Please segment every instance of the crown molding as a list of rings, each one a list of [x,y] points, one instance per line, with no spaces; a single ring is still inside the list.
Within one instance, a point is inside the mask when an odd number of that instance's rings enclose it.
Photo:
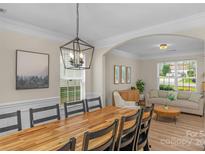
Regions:
[[[146,28],[133,31],[111,37],[97,41],[93,42],[94,46],[97,48],[107,48],[114,47],[118,45],[134,38],[141,37],[146,35],[165,34],[176,34],[180,35],[180,31],[185,31],[185,29],[189,29],[195,27],[205,25],[205,12],[183,18],[168,22],[152,26]],[[65,34],[52,31],[36,26],[22,22],[10,19],[0,16],[0,29],[5,29],[14,31],[24,33],[31,35],[38,36],[50,39],[64,42],[73,38],[72,36],[69,36]],[[196,38],[198,37],[196,36],[192,36]]]
[[[203,57],[203,52],[199,53],[195,53],[191,52],[193,53],[182,53],[175,55],[177,54],[172,54],[160,55],[145,57],[139,57],[140,60],[152,60],[153,58],[153,60],[157,59],[161,59],[166,58],[164,59],[169,58],[174,58],[178,57],[176,58],[185,57],[193,57],[198,56]]]
[[[155,59],[170,58],[179,57],[194,56],[202,56],[202,57],[204,56],[204,52],[196,52],[198,53],[194,52],[196,53],[192,52],[182,52],[177,54],[173,53],[166,53],[166,55],[158,55],[142,56],[138,55],[129,53],[128,52],[117,49],[113,49],[112,48],[111,53],[121,57],[126,57],[131,59],[140,60],[148,60]]]
[[[141,37],[146,35],[165,34],[173,34],[180,35],[180,32],[184,32],[187,29],[193,28],[199,26],[205,25],[205,12],[183,18],[168,22],[149,27],[142,29],[129,32],[112,37],[101,40],[95,42],[95,45],[99,47],[100,48],[110,47],[114,47],[125,42],[134,38]],[[189,36],[192,37],[200,39],[205,39],[203,38],[198,38],[198,36]]]
[[[8,30],[22,33],[35,36],[41,37],[54,40],[56,41],[63,42],[72,38],[68,36],[61,33],[56,32],[52,31],[29,24],[28,24],[21,22],[13,20],[6,18],[0,16],[0,30]]]

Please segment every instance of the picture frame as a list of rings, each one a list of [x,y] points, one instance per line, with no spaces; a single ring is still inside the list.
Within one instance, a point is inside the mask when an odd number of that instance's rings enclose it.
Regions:
[[[126,82],[126,66],[125,65],[121,65],[121,84],[125,84]]]
[[[120,70],[120,66],[118,65],[114,65],[114,84],[120,84],[121,78],[120,80],[120,75],[121,71]]]
[[[20,50],[16,50],[16,90],[32,89],[36,89],[49,88],[49,54],[30,51]]]
[[[126,68],[126,83],[129,84],[131,83],[131,68],[132,67],[128,66]]]

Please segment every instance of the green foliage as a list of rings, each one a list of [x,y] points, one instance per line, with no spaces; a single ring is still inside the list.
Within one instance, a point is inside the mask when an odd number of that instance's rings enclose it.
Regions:
[[[187,83],[185,84],[189,83],[192,84],[196,83],[196,79],[184,78],[180,80],[179,79],[178,83]]]
[[[60,91],[61,103],[74,101],[79,100],[80,100],[81,93],[80,92],[80,86],[73,86],[69,87],[60,87]]]
[[[174,86],[168,85],[160,85],[159,89],[161,90],[170,91],[174,91],[174,89],[175,91]]]
[[[195,75],[195,71],[193,70],[189,70],[188,69],[187,74],[189,77],[194,77]]]
[[[169,74],[171,71],[170,64],[164,64],[162,70],[161,74],[162,72],[162,76],[166,76],[168,72]]]
[[[196,91],[196,88],[195,87],[183,86],[178,86],[178,90],[181,91]]]
[[[145,84],[143,80],[139,80],[136,82],[136,86],[140,93],[143,93],[144,91]]]

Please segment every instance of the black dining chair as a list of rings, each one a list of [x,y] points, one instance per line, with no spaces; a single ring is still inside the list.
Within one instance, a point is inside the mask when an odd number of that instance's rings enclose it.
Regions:
[[[141,117],[142,111],[140,108],[135,114],[128,116],[123,116],[121,119],[119,130],[118,137],[116,144],[116,150],[119,151],[134,151],[135,147],[135,143],[137,134],[138,127],[140,126],[141,122]],[[125,126],[129,124],[132,126],[127,127]]]
[[[141,118],[141,126],[139,127],[137,137],[136,136],[135,150],[139,150],[143,149],[145,151],[150,151],[150,146],[148,140],[149,129],[150,129],[152,117],[154,108],[154,104],[151,105],[153,106],[148,107],[143,108],[145,109],[141,109],[143,110],[143,114],[140,115],[143,117],[143,116],[145,113],[149,115],[145,118]]]
[[[67,143],[59,149],[57,150],[60,151],[75,151],[76,139],[77,138],[72,137],[74,138],[70,138],[69,142]]]
[[[59,104],[54,105],[45,107],[44,107],[32,109],[32,108],[29,110],[30,114],[30,126],[32,127],[36,124],[37,124],[48,121],[56,119],[60,120],[60,115]],[[37,119],[37,117],[35,120],[34,115],[34,114],[45,111],[54,110],[54,109],[56,110],[56,114],[55,115],[45,116],[47,117]]]
[[[102,108],[102,106],[101,97],[97,97],[95,98],[85,99],[87,111],[88,112],[92,109],[98,108]]]
[[[85,105],[83,100],[79,101],[66,103],[64,103],[64,107],[65,115],[66,118],[70,115],[79,113],[84,112],[86,112]]]
[[[17,117],[17,124],[12,125],[0,128],[0,133],[7,132],[7,131],[16,130],[17,128],[18,131],[22,130],[21,116],[21,112],[20,111],[16,111],[18,112],[15,112],[3,114],[0,115],[0,120],[3,119],[12,118],[13,117]]]
[[[98,131],[94,132],[85,132],[84,134],[83,145],[82,150],[85,151],[114,151],[115,142],[117,129],[118,127],[119,120],[117,118],[111,125]],[[97,145],[99,146],[93,148],[89,148],[89,145],[90,141],[104,136],[109,134],[110,133],[111,133],[111,137],[105,142],[104,141],[101,145]]]

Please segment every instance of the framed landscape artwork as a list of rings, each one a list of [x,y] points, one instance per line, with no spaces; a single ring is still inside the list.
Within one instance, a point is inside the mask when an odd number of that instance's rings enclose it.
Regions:
[[[131,67],[127,66],[129,67],[126,67],[126,83],[129,84],[131,83]]]
[[[118,65],[114,65],[114,84],[119,84],[120,82],[120,66]]]
[[[121,68],[121,83],[124,84],[126,83],[126,66],[122,65]]]
[[[20,50],[17,50],[16,53],[16,89],[31,89],[48,88],[49,86],[49,54],[33,52]]]

